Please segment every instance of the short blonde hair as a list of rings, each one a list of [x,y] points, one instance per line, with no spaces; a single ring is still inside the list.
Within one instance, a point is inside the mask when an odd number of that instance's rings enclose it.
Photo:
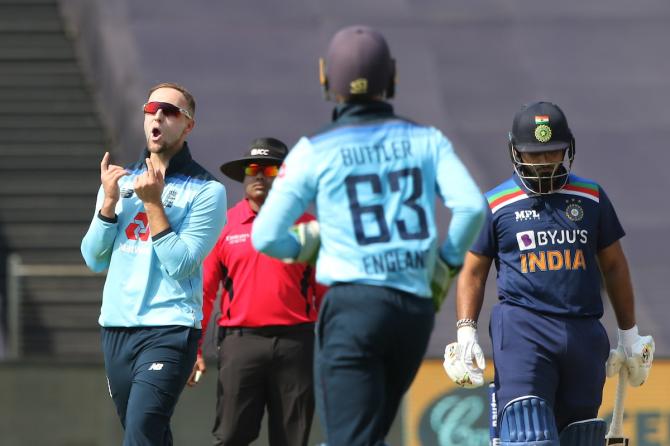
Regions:
[[[189,110],[194,117],[196,107],[195,100],[193,96],[186,88],[179,84],[168,82],[163,82],[165,83],[160,83],[150,88],[148,93],[147,98],[149,98],[153,92],[159,89],[164,88],[170,88],[178,91],[182,93],[187,102]]]

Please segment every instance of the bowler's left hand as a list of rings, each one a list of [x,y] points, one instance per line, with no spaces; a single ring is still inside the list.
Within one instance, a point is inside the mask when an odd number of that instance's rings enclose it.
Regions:
[[[164,176],[160,169],[155,168],[151,160],[148,157],[146,160],[147,170],[136,178],[134,182],[134,189],[137,196],[145,203],[149,203],[156,204],[161,203],[164,186]]]

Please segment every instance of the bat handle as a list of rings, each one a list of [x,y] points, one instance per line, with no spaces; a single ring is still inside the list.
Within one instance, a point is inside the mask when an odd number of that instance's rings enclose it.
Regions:
[[[627,370],[625,362],[621,367],[619,373],[615,398],[611,424],[609,431],[606,437],[608,438],[617,437],[623,437],[623,432],[624,400],[626,395],[627,383]]]

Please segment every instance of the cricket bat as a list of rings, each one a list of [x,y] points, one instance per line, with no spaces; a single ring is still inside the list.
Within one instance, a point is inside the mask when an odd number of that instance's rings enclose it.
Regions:
[[[627,380],[627,370],[625,364],[622,365],[619,373],[611,424],[609,431],[606,436],[606,446],[629,446],[629,439],[624,437],[623,428],[624,402],[626,394],[626,390],[628,385]]]
[[[490,439],[489,446],[499,446],[500,442],[498,428],[498,418],[497,403],[497,399],[495,391],[495,385],[492,381],[488,386],[489,392],[490,424]]]

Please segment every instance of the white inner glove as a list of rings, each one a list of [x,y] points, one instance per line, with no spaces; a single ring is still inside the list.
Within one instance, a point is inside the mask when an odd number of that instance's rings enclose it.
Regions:
[[[654,339],[650,336],[640,336],[638,332],[638,327],[636,325],[631,328],[626,330],[618,330],[618,344],[617,348],[610,351],[609,357],[606,363],[606,373],[609,378],[619,373],[620,368],[624,365],[627,367],[629,384],[634,387],[642,385],[646,380],[649,374],[653,359],[655,348]]]
[[[457,385],[467,388],[474,388],[482,386],[484,382],[483,372],[486,366],[483,352],[478,343],[477,333],[475,328],[466,326],[458,329],[457,334],[458,342],[447,345],[445,349],[444,360],[443,366],[447,374]]]
[[[301,247],[297,257],[293,259],[282,259],[286,263],[300,262],[307,263],[314,265],[316,262],[320,245],[320,229],[318,221],[314,220],[304,223],[300,223],[291,227],[291,233],[295,236]]]

